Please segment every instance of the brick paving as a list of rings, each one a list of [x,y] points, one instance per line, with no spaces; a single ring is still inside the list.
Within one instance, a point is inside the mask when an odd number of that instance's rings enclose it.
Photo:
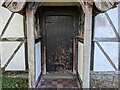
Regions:
[[[71,78],[66,78],[68,77],[64,78],[66,77],[62,78],[63,77],[58,78],[58,76],[56,79],[56,75],[54,79],[53,76],[51,79],[48,75],[49,78],[44,77],[43,79],[42,77],[40,84],[39,83],[38,88],[42,89],[41,90],[45,89],[46,90],[46,89],[49,90],[60,90],[58,89],[63,90],[67,90],[65,89],[70,90],[80,90],[78,82],[76,78],[75,77]]]

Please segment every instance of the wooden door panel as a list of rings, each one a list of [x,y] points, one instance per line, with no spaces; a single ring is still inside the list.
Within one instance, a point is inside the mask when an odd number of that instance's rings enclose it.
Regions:
[[[74,26],[73,22],[74,24],[73,16],[47,16],[45,19],[45,31],[46,35],[45,33],[46,41],[46,51],[47,67],[47,72],[55,72],[60,73],[58,72],[65,73],[72,73],[72,69],[73,65],[72,66],[73,61],[72,54],[73,56],[72,50],[73,52],[72,47],[72,41],[74,34]]]

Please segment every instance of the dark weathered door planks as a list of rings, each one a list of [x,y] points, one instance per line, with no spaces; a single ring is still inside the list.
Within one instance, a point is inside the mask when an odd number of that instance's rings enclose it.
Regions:
[[[46,29],[45,22],[46,22],[45,19],[47,16],[62,16],[60,17],[64,16],[68,16],[73,17],[73,22],[72,20],[73,24],[72,22],[73,30],[73,34],[72,32],[73,36],[71,38],[71,49],[68,50],[72,51],[71,55],[69,56],[72,58],[72,62],[71,64],[72,68],[71,69],[71,73],[74,73],[74,75],[77,71],[76,72],[77,68],[77,64],[76,66],[77,60],[77,54],[76,56],[77,52],[77,47],[76,42],[78,42],[74,39],[76,39],[77,34],[76,32],[78,31],[75,31],[79,29],[77,29],[78,25],[77,27],[78,23],[77,25],[78,21],[77,22],[78,18],[78,11],[77,7],[65,7],[67,8],[59,7],[55,7],[57,8],[50,7],[49,8],[50,9],[45,9],[49,7],[42,7],[44,8],[40,8],[43,10],[42,13],[41,17],[40,18],[41,22],[40,20],[42,27],[42,72],[45,74],[47,74],[48,70],[47,69],[47,45],[48,43],[46,41],[46,32],[45,27]],[[73,41],[73,40],[75,40],[75,44]],[[75,52],[73,49],[75,48]],[[74,45],[75,47],[73,47]],[[58,62],[57,64],[59,64]],[[66,73],[65,71],[64,73]]]
[[[74,17],[72,16],[62,16],[64,15],[60,16],[58,15],[56,16],[47,16],[45,19],[45,28],[46,32],[45,32],[46,37],[45,41],[46,39],[46,56],[47,72],[53,72],[68,73],[72,73],[73,61],[73,52],[72,47],[73,37],[75,32],[74,31],[74,19],[73,21]]]

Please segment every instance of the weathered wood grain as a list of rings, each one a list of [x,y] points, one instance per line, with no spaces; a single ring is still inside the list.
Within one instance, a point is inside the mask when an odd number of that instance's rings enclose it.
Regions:
[[[22,11],[26,3],[26,0],[22,0],[22,2],[14,0],[6,0],[3,4],[2,6],[6,7],[7,9],[13,12],[18,12]]]
[[[4,42],[17,42],[21,41],[26,42],[26,40],[27,39],[23,38],[12,37],[8,38],[1,38],[1,41]]]
[[[35,43],[34,28],[34,10],[33,9],[29,10],[31,9],[26,9],[26,16],[27,30],[27,42],[28,56],[29,71],[29,88],[35,88],[36,84],[35,83],[35,71],[36,73],[35,68]]]
[[[104,12],[114,7],[115,5],[118,1],[119,0],[98,0],[100,1],[94,0],[95,5],[96,7],[99,11]]]
[[[83,54],[83,88],[89,88],[90,86],[90,82],[89,84],[90,80],[90,66],[91,52],[91,42],[92,36],[91,38],[92,34],[92,13],[93,9],[92,5],[88,3],[87,5],[86,3],[85,10],[85,17],[84,32],[84,39]]]

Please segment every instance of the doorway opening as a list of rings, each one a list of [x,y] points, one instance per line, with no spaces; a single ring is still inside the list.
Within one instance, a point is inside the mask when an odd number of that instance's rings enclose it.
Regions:
[[[43,70],[41,70],[45,73],[73,73],[74,69],[75,69],[77,68],[76,63],[78,61],[74,59],[78,59],[75,56],[75,52],[77,52],[75,48],[77,48],[74,46],[76,46],[74,42],[76,38],[77,27],[78,13],[78,7],[54,7],[56,6],[49,7],[43,6],[45,7],[41,7],[41,11],[38,13],[42,13],[42,15],[40,16],[42,32],[42,54]]]

